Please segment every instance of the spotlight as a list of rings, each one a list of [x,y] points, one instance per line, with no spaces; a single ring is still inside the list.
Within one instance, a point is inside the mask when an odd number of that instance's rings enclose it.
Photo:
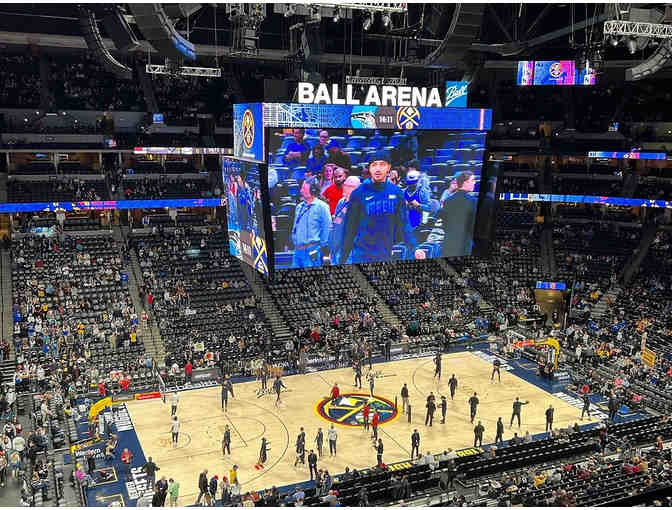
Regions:
[[[336,23],[340,21],[341,17],[341,12],[340,8],[334,8],[333,15],[333,21]]]
[[[613,47],[614,47],[618,46],[619,42],[618,38],[615,36],[611,36],[609,40],[609,44]]]
[[[371,27],[373,23],[373,13],[369,12],[366,16],[366,18],[364,19],[362,27],[364,31],[368,31]]]
[[[626,46],[630,54],[634,54],[637,50],[637,40],[633,37],[628,37],[626,41]]]
[[[295,13],[295,7],[293,4],[289,4],[284,14],[285,17],[289,17],[294,15]]]
[[[383,25],[385,28],[389,28],[391,23],[391,18],[389,13],[385,12],[384,14],[383,12],[382,19]]]

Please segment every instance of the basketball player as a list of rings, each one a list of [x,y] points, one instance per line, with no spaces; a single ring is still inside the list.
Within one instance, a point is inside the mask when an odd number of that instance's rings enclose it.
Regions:
[[[367,379],[369,380],[370,394],[372,398],[374,394],[375,380],[375,374],[371,371],[369,371],[368,375],[367,373]]]
[[[475,391],[474,394],[468,401],[468,402],[470,406],[470,423],[473,424],[474,419],[476,415],[478,404],[479,404],[479,400]]]
[[[179,396],[177,391],[175,391],[171,396],[171,416],[175,416],[176,414],[179,401]]]
[[[222,383],[221,390],[221,403],[222,409],[226,411],[228,408],[228,393],[229,391],[228,386],[226,381],[225,379]]]
[[[334,383],[334,385],[331,390],[330,397],[332,401],[334,401],[338,399],[340,395],[340,390],[337,383]]]
[[[222,452],[224,457],[227,453],[231,456],[231,451],[230,447],[231,443],[231,437],[229,425],[227,424],[225,427],[225,429],[222,441]]]
[[[491,376],[491,382],[494,382],[494,377],[496,373],[498,377],[498,380],[501,384],[501,378],[500,369],[501,363],[499,359],[495,359],[493,362],[493,370]]]
[[[267,459],[268,446],[267,441],[265,437],[262,437],[260,452],[259,457],[258,464],[262,465],[266,463]]]
[[[236,398],[235,397],[233,389],[233,385],[230,377],[226,379],[226,384],[229,392],[232,398]]]
[[[172,444],[173,448],[176,448],[178,443],[179,431],[180,427],[180,423],[178,418],[176,414],[172,416],[171,428]]]
[[[360,388],[358,389],[362,389],[362,373],[361,364],[359,361],[355,361],[353,369],[354,369],[355,375],[355,381],[354,386]]]
[[[364,405],[362,409],[363,424],[364,428],[365,431],[369,430],[369,421],[370,405],[370,401],[367,401]]]
[[[315,439],[315,443],[317,448],[318,454],[320,458],[322,457],[323,447],[324,435],[321,427],[319,427]]]
[[[296,467],[298,463],[305,465],[305,432],[302,426],[300,432],[297,437],[296,444],[296,457],[294,467]]]
[[[583,397],[583,406],[581,416],[581,418],[579,419],[583,420],[584,414],[584,413],[588,414],[589,419],[590,417],[590,406],[591,402],[589,397],[588,394],[584,394]]]
[[[514,418],[517,418],[518,424],[519,429],[521,425],[521,409],[523,405],[529,404],[529,401],[523,402],[519,400],[517,396],[513,403],[513,410],[510,422],[510,428],[513,424]]]
[[[260,393],[265,393],[267,390],[267,382],[268,374],[266,364],[262,364],[262,366],[260,372],[261,388]]]
[[[495,443],[499,444],[499,443],[503,442],[503,439],[504,425],[501,417],[499,417],[496,426],[496,432]]]
[[[438,375],[438,379],[440,382],[441,376],[441,351],[437,352],[435,357],[434,359],[435,367],[434,378],[437,378]]]
[[[280,402],[280,395],[282,388],[286,388],[286,387],[280,378],[280,376],[277,376],[275,382],[274,380],[273,388],[276,393],[277,397],[276,399],[275,406],[277,407]]]
[[[454,396],[457,388],[458,386],[458,381],[454,373],[448,382],[450,390],[451,400],[454,400]]]

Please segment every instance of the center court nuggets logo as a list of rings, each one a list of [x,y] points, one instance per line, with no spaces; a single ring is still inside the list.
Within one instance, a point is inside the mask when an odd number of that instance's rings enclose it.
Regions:
[[[378,411],[380,418],[379,425],[389,423],[396,419],[398,414],[393,402],[378,396],[371,397],[367,394],[351,393],[341,395],[339,398],[333,401],[329,398],[325,398],[317,404],[316,409],[317,414],[327,421],[337,424],[354,427],[362,426],[364,422],[362,412],[364,406],[368,401],[371,411],[369,417],[369,422],[374,410]]]
[[[399,129],[411,129],[415,128],[419,126],[420,114],[419,110],[415,107],[408,106],[399,108],[396,115],[396,124]]]
[[[252,113],[249,109],[244,112],[242,120],[242,136],[243,142],[246,148],[249,149],[251,148],[254,142],[255,134],[254,135],[255,127],[254,118]]]

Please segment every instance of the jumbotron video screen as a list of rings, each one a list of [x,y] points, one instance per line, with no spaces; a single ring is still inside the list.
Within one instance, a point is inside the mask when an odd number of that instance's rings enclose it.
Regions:
[[[287,129],[279,132],[272,130],[267,137],[271,157],[268,174],[271,219],[273,234],[275,269],[283,269],[410,259],[465,256],[471,254],[485,143],[485,132],[422,131],[305,129]]]

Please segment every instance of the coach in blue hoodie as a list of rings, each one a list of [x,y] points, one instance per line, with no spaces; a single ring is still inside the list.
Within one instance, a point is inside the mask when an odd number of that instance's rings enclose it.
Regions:
[[[417,242],[410,224],[408,211],[402,188],[386,180],[391,166],[389,155],[384,151],[379,151],[370,162],[369,169],[370,179],[366,179],[350,196],[350,205],[347,212],[344,240],[339,262],[345,264],[352,251],[351,263],[364,263],[390,260],[394,243],[404,242],[411,249],[416,259],[425,259],[425,252],[417,248]]]

